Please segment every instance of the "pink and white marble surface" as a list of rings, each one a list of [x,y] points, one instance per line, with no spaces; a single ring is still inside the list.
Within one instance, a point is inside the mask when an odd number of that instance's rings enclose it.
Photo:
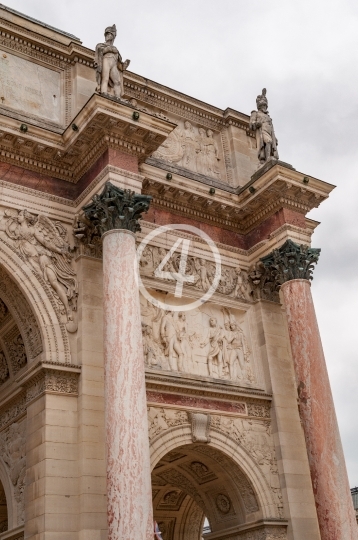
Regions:
[[[144,368],[139,293],[135,277],[135,259],[136,255],[134,234],[125,230],[112,230],[103,235],[104,309],[104,351],[107,470],[108,522],[108,540],[153,540],[153,525],[151,479]]]
[[[306,280],[298,279],[284,283],[281,288],[288,319],[289,332],[299,396],[300,414],[304,430],[319,524],[322,540],[358,540],[358,530],[353,508],[345,462],[332,394],[310,288],[310,283]]]

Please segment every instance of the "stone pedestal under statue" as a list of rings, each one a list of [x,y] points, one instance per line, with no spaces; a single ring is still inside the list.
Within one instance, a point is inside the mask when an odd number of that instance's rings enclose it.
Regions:
[[[358,531],[349,486],[344,456],[325,359],[320,337],[309,281],[312,277],[313,264],[317,262],[320,250],[298,245],[289,240],[284,245],[266,257],[262,261],[277,283],[281,283],[281,288],[286,312],[299,399],[300,415],[305,435],[313,489],[322,540],[358,540]]]

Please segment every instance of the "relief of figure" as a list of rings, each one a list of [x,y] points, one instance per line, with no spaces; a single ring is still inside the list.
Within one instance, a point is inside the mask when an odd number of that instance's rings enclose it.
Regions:
[[[208,270],[207,263],[205,259],[199,258],[195,258],[194,261],[195,268],[198,275],[198,279],[196,281],[196,285],[205,292],[206,292],[210,289],[211,285],[211,284],[208,277]]]
[[[198,143],[196,134],[193,126],[189,121],[185,121],[183,133],[182,138],[182,144],[184,151],[184,155],[182,161],[182,166],[196,172],[197,168],[196,166],[197,160],[197,155],[200,151],[200,144]]]
[[[163,354],[160,348],[153,338],[153,330],[151,326],[142,323],[143,346],[143,350],[145,363],[148,367],[156,369],[161,369],[161,364],[160,360]]]
[[[15,247],[19,252],[43,278],[51,287],[56,294],[63,306],[67,317],[67,331],[74,332],[78,329],[74,321],[73,311],[77,308],[76,304],[78,293],[78,286],[75,274],[70,265],[72,257],[70,250],[70,246],[66,240],[66,231],[60,223],[53,224],[51,220],[43,215],[34,216],[26,210],[22,210],[16,216],[4,214],[6,219],[4,229],[9,238],[14,239]]]
[[[273,125],[272,120],[268,112],[268,101],[266,97],[266,89],[264,88],[261,95],[257,96],[256,102],[258,111],[252,111],[250,119],[250,129],[256,132],[258,158],[261,164],[263,164],[271,159],[279,159],[277,149],[278,141],[276,138]]]
[[[207,168],[208,170],[207,164],[206,141],[207,138],[205,128],[199,128],[198,131],[199,134],[198,141],[199,144],[196,157],[196,171],[202,174],[206,174]]]
[[[214,177],[220,175],[220,171],[218,165],[219,160],[220,162],[218,147],[216,142],[213,137],[213,131],[209,129],[207,132],[207,136],[205,141],[206,165],[206,175]]]
[[[131,60],[122,61],[122,58],[118,50],[113,44],[117,34],[116,25],[114,25],[105,29],[105,43],[101,43],[97,44],[95,52],[94,66],[96,70],[96,74],[97,86],[96,91],[102,94],[109,94],[109,88],[113,88],[114,96],[120,99],[123,93],[123,73],[127,68]]]
[[[180,344],[180,348],[182,352],[181,363],[182,361],[182,370],[178,369],[181,371],[188,372],[192,367],[192,350],[188,338],[188,330],[187,325],[186,316],[184,312],[179,312],[176,327],[177,325],[177,334],[178,340]],[[179,365],[179,359],[178,362]]]
[[[229,371],[229,376],[231,380],[244,381],[248,383],[252,382],[253,379],[251,371],[249,367],[249,360],[250,352],[243,331],[238,324],[236,320],[229,312],[226,308],[222,309],[225,321],[225,329],[226,331],[224,335],[226,344],[224,346],[226,354],[226,358]]]
[[[209,129],[206,131],[203,127],[195,128],[189,121],[185,121],[183,129],[178,126],[168,137],[158,150],[153,153],[154,158],[162,159],[171,163],[176,163],[180,166],[195,172],[208,176],[216,178],[220,175],[219,163],[220,159],[218,146],[213,136],[213,131]]]
[[[236,298],[242,298],[247,300],[251,300],[251,299],[248,292],[247,281],[245,281],[243,272],[241,268],[237,266],[234,270],[236,277],[236,283],[235,288],[233,292],[233,297]]]
[[[162,319],[161,324],[160,332],[162,340],[165,346],[165,353],[168,357],[170,369],[173,371],[183,371],[183,354],[180,343],[177,336],[177,330],[174,318],[174,313],[170,311],[166,311]]]
[[[210,318],[209,322],[210,328],[209,334],[206,340],[199,345],[203,348],[210,343],[210,348],[207,356],[209,377],[215,377],[215,371],[214,367],[217,366],[218,377],[222,379],[223,373],[223,352],[222,347],[223,339],[222,330],[220,326],[219,327],[216,318]]]

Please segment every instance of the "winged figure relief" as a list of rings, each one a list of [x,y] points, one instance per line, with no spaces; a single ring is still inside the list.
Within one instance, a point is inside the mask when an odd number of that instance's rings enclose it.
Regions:
[[[15,248],[32,267],[50,286],[59,305],[61,314],[67,317],[67,330],[74,333],[77,329],[77,325],[74,320],[74,312],[77,308],[78,286],[76,275],[71,266],[72,255],[70,246],[67,240],[67,231],[60,222],[53,223],[49,218],[41,214],[36,216],[25,210],[21,210],[16,215],[5,213],[5,225],[4,230],[8,237],[14,241]]]

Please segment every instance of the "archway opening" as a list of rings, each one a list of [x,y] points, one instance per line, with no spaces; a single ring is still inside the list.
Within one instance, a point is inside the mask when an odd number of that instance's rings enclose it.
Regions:
[[[250,482],[235,462],[220,451],[206,444],[191,444],[182,446],[166,454],[157,464],[152,472],[153,504],[154,518],[157,522],[162,533],[163,540],[200,540],[206,537],[210,538],[211,533],[219,534],[236,528],[243,529],[247,523],[254,522],[262,517],[257,498]]]
[[[8,530],[8,514],[6,497],[4,488],[0,480],[0,533],[2,533]]]

